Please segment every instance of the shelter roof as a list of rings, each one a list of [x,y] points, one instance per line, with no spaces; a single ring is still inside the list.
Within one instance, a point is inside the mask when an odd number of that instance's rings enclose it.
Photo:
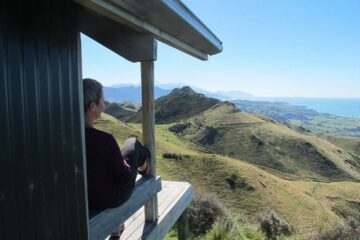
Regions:
[[[151,35],[154,38],[193,56],[203,60],[207,59],[208,55],[216,54],[222,51],[222,42],[207,27],[203,22],[198,18],[179,0],[73,0],[81,5],[94,11],[110,19],[119,24],[124,25],[136,31]]]

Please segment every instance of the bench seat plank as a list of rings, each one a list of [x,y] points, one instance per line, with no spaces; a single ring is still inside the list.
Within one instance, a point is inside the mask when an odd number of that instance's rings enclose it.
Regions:
[[[158,194],[158,211],[159,215],[157,223],[145,223],[144,207],[141,208],[128,219],[125,223],[125,230],[121,236],[120,240],[139,240],[137,239],[155,240],[162,239],[168,232],[175,223],[182,213],[190,203],[192,199],[192,187],[188,182],[162,181],[162,190]]]
[[[138,230],[143,226],[144,226],[144,209],[142,208],[131,217],[125,222],[125,226],[126,231],[122,234],[122,239],[138,239],[139,236],[134,236],[136,235],[143,234],[143,232]],[[158,207],[159,218],[162,216],[166,206],[170,205],[165,202],[167,201],[173,201],[183,192],[183,188],[174,188],[174,184],[170,185],[165,182],[161,183],[165,185],[160,193],[159,191],[158,198],[159,209]],[[151,230],[151,227],[147,227],[150,228]]]
[[[90,219],[89,224],[89,235],[91,240],[105,239],[119,224],[123,223],[130,217],[139,209],[150,199],[155,195],[162,189],[161,183],[161,179],[158,175],[157,177],[148,178],[144,177],[140,178],[136,183],[134,191],[129,199],[123,204],[117,208],[108,209],[104,211]]]

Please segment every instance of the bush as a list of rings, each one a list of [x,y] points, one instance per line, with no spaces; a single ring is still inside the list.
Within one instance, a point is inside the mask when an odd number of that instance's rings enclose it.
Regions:
[[[247,191],[254,191],[255,189],[255,188],[248,184],[245,179],[244,179],[240,177],[235,173],[232,173],[230,176],[225,178],[225,180],[228,184],[231,189],[233,190],[237,188],[241,188]]]
[[[208,240],[260,240],[264,240],[265,238],[264,234],[257,229],[256,226],[246,224],[245,226],[234,219],[232,218],[228,218],[226,219],[221,219],[219,220],[214,224],[212,229],[210,233],[206,235],[205,239]]]
[[[213,226],[212,230],[211,231],[206,237],[205,239],[208,240],[231,240],[232,238],[230,231],[232,230],[230,226],[222,221],[217,221]]]
[[[185,154],[185,155],[173,153],[171,153],[166,152],[162,154],[163,159],[164,158],[178,160],[189,159],[190,157],[190,155]]]
[[[281,235],[288,236],[290,235],[290,225],[287,223],[282,219],[280,217],[275,211],[271,210],[267,210],[267,211],[261,214],[259,218],[260,223],[260,227],[268,239],[274,240]]]
[[[178,123],[180,124],[175,124],[169,127],[169,129],[168,127],[169,131],[176,133],[178,133],[186,129],[188,127],[192,125],[189,123]]]
[[[360,238],[360,223],[356,219],[350,218],[346,223],[345,225],[340,225],[329,231],[319,235],[317,238],[319,240],[359,240]]]
[[[190,230],[193,235],[198,236],[206,234],[212,227],[215,221],[226,216],[225,209],[215,197],[209,194],[201,193],[202,194],[197,194],[191,203],[188,210]]]

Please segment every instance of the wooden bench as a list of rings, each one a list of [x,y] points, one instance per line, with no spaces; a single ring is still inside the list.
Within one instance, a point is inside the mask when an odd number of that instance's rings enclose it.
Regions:
[[[162,190],[158,194],[158,211],[159,215],[157,223],[146,223],[145,221],[144,208],[142,208],[132,215],[125,223],[125,230],[120,239],[123,240],[136,240],[140,239],[155,240],[162,239],[179,218],[189,204],[192,199],[192,187],[188,182],[162,181]]]
[[[149,178],[143,177],[138,179],[133,193],[129,200],[118,208],[108,209],[91,218],[89,224],[89,235],[91,240],[107,238],[113,230],[121,224],[125,223],[125,230],[119,239],[162,239],[174,224],[185,211],[192,198],[192,186],[188,183],[184,182],[162,181],[160,177],[156,177]],[[158,194],[158,219],[154,222],[146,222],[143,205],[156,194]],[[187,228],[179,229],[186,232],[182,235],[186,235]]]

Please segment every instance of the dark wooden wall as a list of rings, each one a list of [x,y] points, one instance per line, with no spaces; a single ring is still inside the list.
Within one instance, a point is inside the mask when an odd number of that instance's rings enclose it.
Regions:
[[[60,239],[64,240],[87,239],[87,216],[84,157],[83,142],[81,60],[79,32],[76,30],[71,5],[68,1],[28,1],[27,5],[23,3],[11,6],[0,2],[0,236],[0,240],[15,239]]]

